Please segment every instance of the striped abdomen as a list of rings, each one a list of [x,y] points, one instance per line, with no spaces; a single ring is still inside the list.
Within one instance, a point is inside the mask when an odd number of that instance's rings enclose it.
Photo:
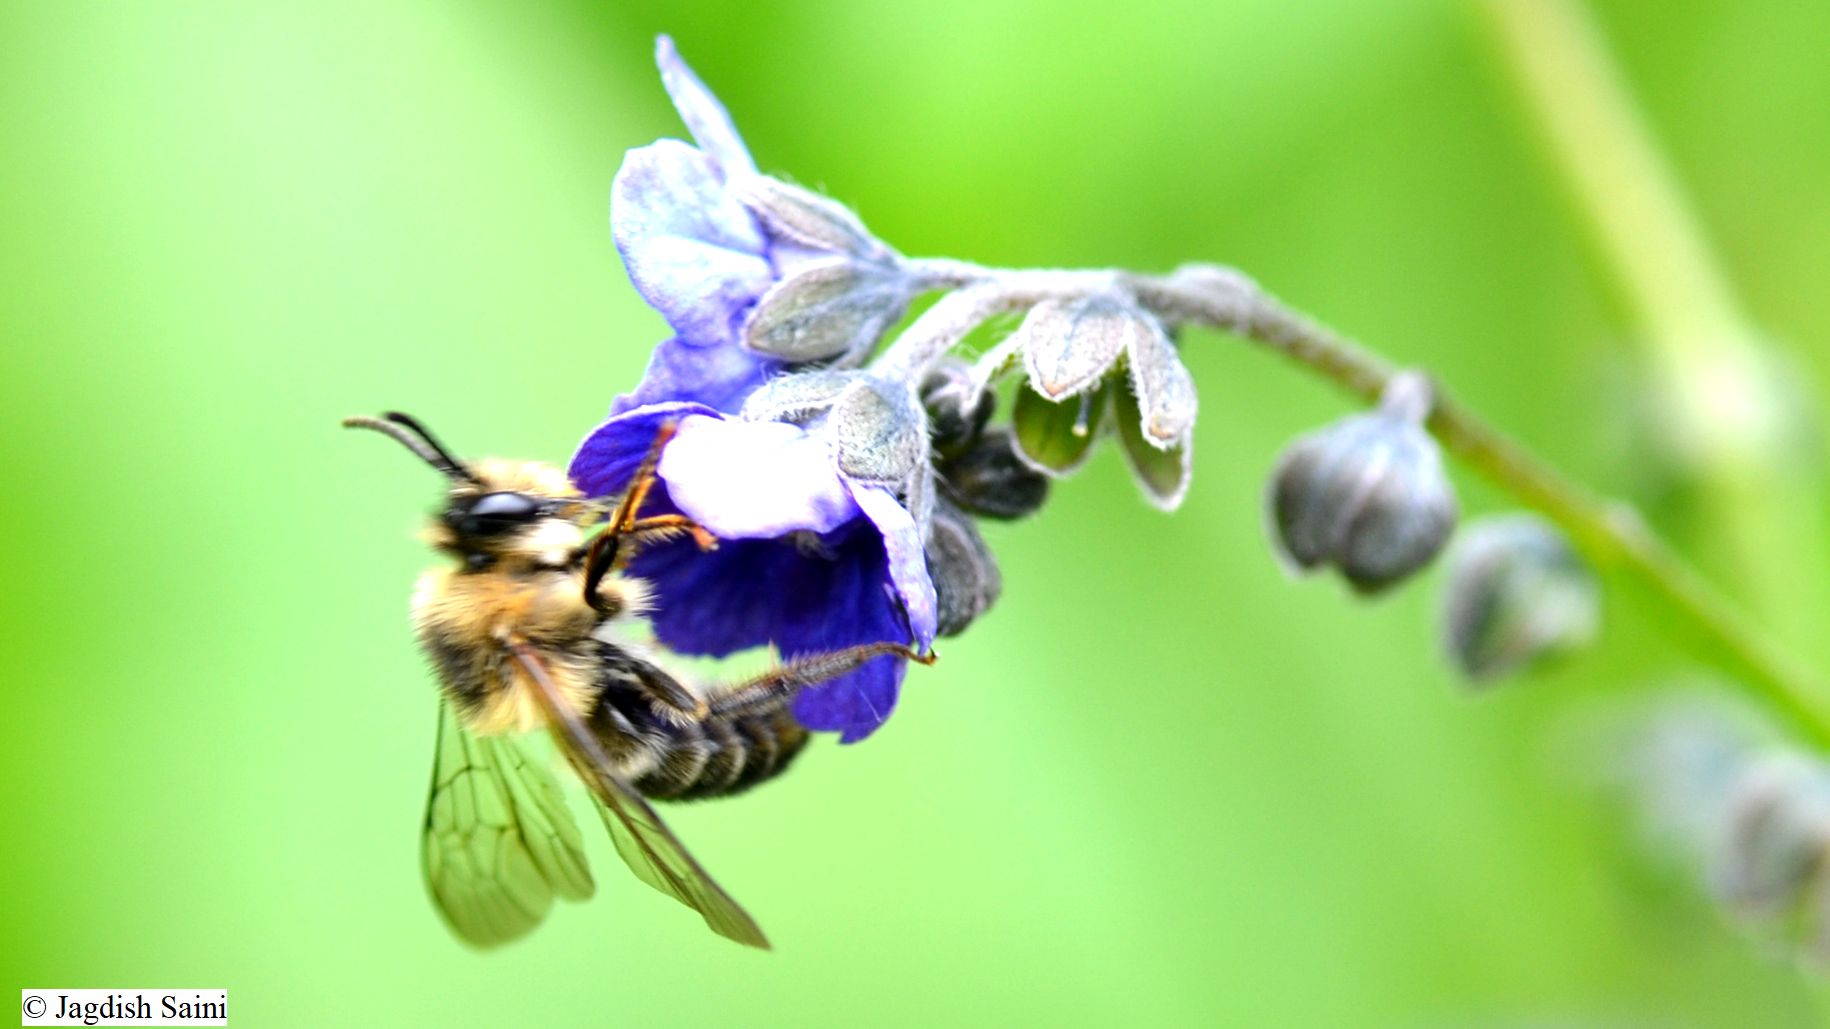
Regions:
[[[599,682],[601,689],[590,721],[628,780],[642,795],[661,800],[701,799],[736,794],[782,772],[807,742],[808,734],[793,718],[784,701],[737,715],[713,714],[694,720],[657,703],[651,681],[668,673],[607,643]]]

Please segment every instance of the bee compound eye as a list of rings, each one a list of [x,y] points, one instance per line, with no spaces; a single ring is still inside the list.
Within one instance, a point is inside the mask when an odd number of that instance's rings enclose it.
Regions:
[[[471,506],[468,513],[474,517],[516,520],[529,520],[539,513],[539,503],[524,494],[509,492],[497,492],[484,495]]]
[[[468,535],[487,535],[504,532],[533,521],[541,515],[541,504],[535,499],[524,494],[512,492],[496,492],[483,495],[468,506],[452,512],[452,522],[459,532]]]

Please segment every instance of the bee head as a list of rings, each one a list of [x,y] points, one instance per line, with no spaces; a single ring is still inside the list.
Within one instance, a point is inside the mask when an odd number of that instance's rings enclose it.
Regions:
[[[584,528],[597,518],[596,507],[583,500],[562,471],[541,463],[489,459],[467,464],[456,459],[422,424],[406,415],[391,411],[379,418],[354,417],[343,420],[346,427],[373,429],[397,441],[446,476],[450,483],[443,510],[435,516],[427,537],[434,547],[460,558],[472,569],[488,568],[501,558],[518,556],[544,565],[563,566],[582,539]]]

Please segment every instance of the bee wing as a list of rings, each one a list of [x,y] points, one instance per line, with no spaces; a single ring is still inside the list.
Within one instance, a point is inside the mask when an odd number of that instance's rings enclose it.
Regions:
[[[749,914],[714,881],[642,797],[619,785],[607,790],[593,790],[599,814],[620,856],[638,878],[699,912],[712,930],[737,942],[768,950],[769,942]]]
[[[536,690],[552,731],[592,795],[618,853],[641,880],[699,912],[712,930],[737,942],[764,949],[770,946],[760,928],[742,907],[714,881],[642,797],[620,780],[599,741],[564,704],[539,655],[524,644],[514,643],[510,650],[537,686]]]
[[[431,896],[450,928],[465,941],[482,948],[508,942],[528,932],[543,919],[556,895],[573,900],[588,898],[594,889],[577,826],[554,779],[506,737],[474,737],[463,728],[448,706],[441,702],[435,762],[422,839],[423,871]]]

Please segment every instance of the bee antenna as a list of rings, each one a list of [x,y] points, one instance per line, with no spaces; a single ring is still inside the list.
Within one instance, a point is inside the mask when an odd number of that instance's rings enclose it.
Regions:
[[[406,427],[419,436],[450,468],[455,470],[464,477],[480,485],[481,481],[468,467],[454,457],[422,423],[408,415],[400,412],[385,412],[383,416],[387,420]]]
[[[421,423],[409,416],[398,412],[385,412],[382,417],[358,416],[346,418],[341,422],[344,427],[371,429],[396,440],[423,460],[449,477],[464,479],[479,486],[483,485],[482,480],[466,466],[451,455]]]

